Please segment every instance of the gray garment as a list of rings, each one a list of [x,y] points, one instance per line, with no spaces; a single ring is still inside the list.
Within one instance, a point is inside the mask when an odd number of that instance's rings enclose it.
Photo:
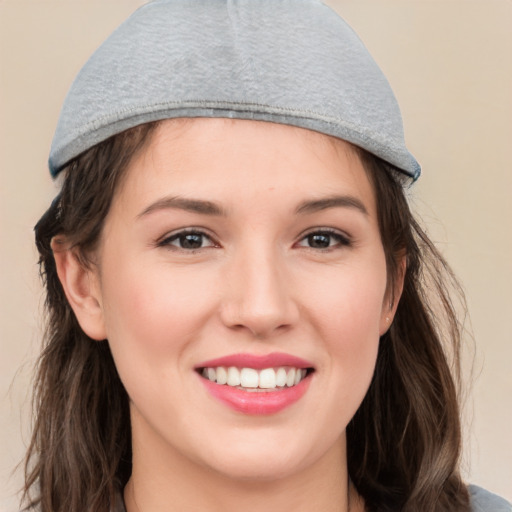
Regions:
[[[471,497],[472,512],[512,512],[512,504],[502,498],[479,487],[470,484],[469,489]]]
[[[401,113],[388,81],[357,35],[333,10],[315,0],[155,0],[140,8],[103,43],[79,72],[64,102],[51,148],[49,163],[52,174],[56,175],[71,159],[109,137],[137,125],[162,119],[204,117],[260,120],[302,127],[340,138],[359,146],[388,162],[413,179],[420,175],[420,166],[405,145]]]
[[[470,485],[469,490],[471,497],[471,512],[512,512],[512,505],[504,499],[477,486]],[[116,506],[111,512],[126,512],[121,497]]]

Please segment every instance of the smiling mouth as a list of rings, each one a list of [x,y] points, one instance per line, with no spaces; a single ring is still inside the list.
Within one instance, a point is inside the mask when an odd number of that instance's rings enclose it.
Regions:
[[[230,367],[219,366],[215,367],[204,367],[196,369],[200,375],[211,382],[223,386],[227,386],[249,392],[268,392],[277,391],[296,386],[313,372],[313,368],[299,368],[287,366],[276,367],[257,369],[246,367],[240,368],[232,366]]]

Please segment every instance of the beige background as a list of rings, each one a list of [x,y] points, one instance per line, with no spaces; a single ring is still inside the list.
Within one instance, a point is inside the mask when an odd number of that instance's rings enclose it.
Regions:
[[[467,478],[512,500],[512,338],[510,324],[512,317],[512,167],[510,153],[512,134],[512,4],[511,0],[372,0],[330,0],[362,37],[389,78],[403,110],[408,145],[423,165],[424,175],[412,191],[412,201],[432,235],[461,278],[467,291],[476,351],[472,394],[466,408],[466,441],[464,470]],[[41,294],[38,282],[32,228],[57,191],[46,170],[47,154],[60,107],[71,80],[91,52],[142,0],[0,0],[0,346],[0,512],[17,510],[13,494],[20,482],[19,474],[9,475],[22,455],[28,436],[29,380],[42,333],[38,318],[41,310]]]

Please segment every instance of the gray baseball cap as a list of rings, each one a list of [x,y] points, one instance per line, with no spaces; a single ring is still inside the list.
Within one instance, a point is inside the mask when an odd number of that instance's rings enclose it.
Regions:
[[[420,166],[405,146],[402,120],[398,104],[386,78],[354,31],[333,10],[316,0],[154,0],[135,11],[96,51],[77,75],[64,102],[50,151],[49,168],[54,176],[75,157],[96,144],[131,127],[156,120],[184,117],[219,117],[267,121],[306,128],[346,140],[383,159],[415,180],[420,175]]]

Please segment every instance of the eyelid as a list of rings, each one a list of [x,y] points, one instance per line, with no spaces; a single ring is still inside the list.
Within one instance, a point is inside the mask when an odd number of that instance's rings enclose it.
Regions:
[[[167,233],[156,241],[155,245],[158,247],[171,248],[174,250],[186,252],[193,252],[214,247],[220,247],[220,245],[212,234],[208,232],[205,228],[195,227],[188,227],[186,228],[181,228]],[[195,249],[186,249],[171,245],[171,241],[177,240],[181,236],[185,236],[189,234],[197,234],[208,239],[211,243],[211,245]]]
[[[192,252],[213,247],[220,247],[220,245],[214,236],[207,229],[199,227],[188,227],[178,229],[167,233],[155,242],[155,246],[171,248],[187,252]],[[309,236],[316,234],[325,234],[337,238],[339,243],[326,249],[322,249],[310,248],[314,250],[327,250],[339,246],[345,247],[352,245],[352,237],[347,233],[335,228],[327,227],[314,227],[302,232],[298,237],[294,245],[298,245]],[[212,244],[205,247],[201,247],[197,249],[186,249],[171,245],[171,242],[177,239],[181,236],[185,236],[188,234],[197,234],[209,240]]]
[[[316,228],[311,228],[300,234],[295,245],[299,244],[303,241],[309,236],[316,234],[326,234],[338,238],[339,242],[337,246],[346,247],[351,246],[353,242],[352,237],[347,233],[338,229],[333,228],[329,227],[314,227]],[[336,245],[327,248],[321,249],[314,248],[305,246],[305,248],[315,250],[326,251],[332,249],[336,247]]]

